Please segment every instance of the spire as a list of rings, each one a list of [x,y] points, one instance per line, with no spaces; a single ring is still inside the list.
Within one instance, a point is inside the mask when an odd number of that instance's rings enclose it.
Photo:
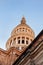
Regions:
[[[24,17],[23,17],[21,21],[21,24],[26,24],[26,21]]]

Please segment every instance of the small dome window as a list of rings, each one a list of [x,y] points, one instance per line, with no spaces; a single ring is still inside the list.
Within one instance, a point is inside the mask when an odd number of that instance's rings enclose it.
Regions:
[[[29,40],[28,36],[26,39]]]
[[[23,30],[24,32],[24,29]]]
[[[23,30],[24,32],[24,27]]]
[[[25,37],[22,37],[22,39],[25,39]]]
[[[18,32],[21,30],[17,29],[17,33]]]
[[[21,32],[21,27],[20,30]]]
[[[28,31],[30,32],[29,28]]]
[[[27,32],[27,29],[25,29],[25,32]]]
[[[20,37],[17,38],[20,39]]]

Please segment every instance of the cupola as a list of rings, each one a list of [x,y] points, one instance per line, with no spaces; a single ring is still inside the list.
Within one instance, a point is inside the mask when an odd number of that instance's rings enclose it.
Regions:
[[[34,40],[35,36],[34,32],[30,26],[28,25],[27,24],[25,18],[23,17],[20,24],[18,25],[12,30],[11,35],[11,36],[8,40],[6,44],[6,48],[8,49],[12,47],[14,47],[21,51],[21,49],[22,51],[24,47],[25,48],[29,45],[30,45],[33,40]]]

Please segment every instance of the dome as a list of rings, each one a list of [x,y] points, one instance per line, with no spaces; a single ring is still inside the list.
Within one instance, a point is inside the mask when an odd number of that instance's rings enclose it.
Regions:
[[[24,17],[23,17],[20,24],[18,26],[17,24],[17,28],[16,26],[11,33],[11,36],[18,34],[20,34],[25,33],[23,34],[28,33],[26,34],[30,33],[29,36],[30,34],[33,38],[35,36],[34,33],[34,32],[31,28],[31,27],[26,24],[26,21]]]
[[[30,46],[30,44],[34,39],[35,36],[34,31],[30,28],[31,27],[27,25],[26,22],[25,18],[23,17],[20,24],[15,27],[11,33],[11,36],[8,40],[6,44],[7,49],[11,48],[9,47],[14,47],[20,50],[28,46],[29,44]]]

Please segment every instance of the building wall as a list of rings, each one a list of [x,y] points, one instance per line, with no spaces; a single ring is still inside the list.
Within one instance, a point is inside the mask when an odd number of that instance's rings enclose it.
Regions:
[[[0,65],[12,65],[16,59],[20,56],[21,52],[20,52],[16,49],[13,47],[8,50],[7,51],[0,49]]]
[[[43,65],[43,34],[42,32],[40,36],[40,33],[39,36],[37,36],[35,40],[32,42],[30,47],[28,47],[28,49],[24,52],[23,56],[22,54],[21,57],[17,60],[18,61],[13,64],[14,65]],[[31,50],[30,51],[30,52],[27,51]],[[25,54],[26,52],[27,54]],[[27,53],[27,52],[28,52],[29,53]]]

